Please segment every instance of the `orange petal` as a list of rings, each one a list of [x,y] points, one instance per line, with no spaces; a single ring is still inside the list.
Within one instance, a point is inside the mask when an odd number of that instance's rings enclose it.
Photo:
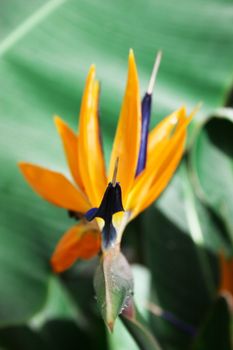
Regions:
[[[191,118],[185,118],[185,122],[179,123],[173,134],[168,138],[171,131],[170,128],[167,129],[168,135],[165,133],[164,141],[161,141],[162,149],[160,146],[160,153],[155,154],[151,153],[145,170],[136,178],[134,186],[128,197],[126,209],[132,210],[132,214],[131,219],[137,215],[154,201],[160,194],[164,190],[176,169],[182,156],[184,148],[184,144],[186,136],[186,128]]]
[[[154,183],[158,177],[163,173],[173,158],[175,158],[176,153],[183,152],[184,141],[186,137],[186,130],[194,115],[199,107],[196,107],[189,116],[185,116],[185,108],[180,108],[178,116],[178,121],[174,128],[170,129],[169,127],[167,130],[167,134],[165,133],[164,141],[161,141],[161,145],[154,146],[154,152],[150,152],[148,162],[148,169],[146,169],[147,172],[154,171],[151,169],[156,169],[156,177]],[[156,148],[159,148],[159,154],[156,150]]]
[[[53,268],[54,272],[58,273],[63,271],[67,269],[78,259],[89,259],[96,255],[100,249],[101,241],[101,237],[100,232],[91,224],[82,222],[71,228],[66,232],[57,245],[51,259],[51,264]]]
[[[180,135],[181,127],[184,123],[180,123],[180,120],[184,118],[188,122],[189,119],[185,117],[185,109],[186,108],[182,107],[167,117],[162,121],[151,131],[149,135],[148,146],[148,151],[147,158],[146,167],[142,173],[135,179],[133,189],[130,194],[130,198],[136,187],[146,187],[148,190],[148,182],[150,178],[150,183],[156,175],[160,166],[164,161],[170,153],[170,149],[174,147],[174,143],[177,139],[177,135]],[[183,125],[182,130],[185,130]],[[172,133],[175,129],[175,131],[172,135]]]
[[[19,165],[22,172],[27,181],[36,192],[44,198],[49,201],[58,206],[83,213],[90,209],[90,206],[82,193],[69,182],[62,174],[28,163],[20,163]]]
[[[186,110],[184,106],[182,106],[182,107],[163,119],[154,129],[150,131],[148,139],[148,156],[149,160],[152,153],[157,152],[158,145],[168,138],[167,137],[175,127],[186,119]]]
[[[126,89],[123,103],[117,129],[113,146],[113,149],[111,157],[109,173],[109,180],[112,177],[116,160],[119,156],[119,164],[117,178],[121,185],[123,198],[123,204],[124,204],[128,193],[134,181],[136,170],[140,143],[141,123],[141,110],[139,86],[137,71],[133,51],[131,50],[129,55],[128,72],[128,77]]]
[[[154,180],[147,195],[138,210],[138,213],[144,210],[156,200],[162,192],[167,186],[172,177],[176,170],[179,164],[183,154],[186,136],[186,132],[184,130],[183,132],[180,136],[179,144],[177,146],[175,150],[171,156],[170,156],[166,166],[162,171],[158,171],[158,174]]]
[[[93,79],[95,79],[95,69],[93,65],[89,72],[83,97],[80,117],[79,138],[79,166],[85,190],[93,206],[97,206],[100,204],[102,197],[107,185],[107,182],[102,147],[100,137],[100,133],[98,111],[99,83]]]
[[[149,144],[147,158],[147,168],[154,169],[160,165],[162,161],[166,165],[163,161],[165,157],[166,160],[167,155],[172,147],[177,138],[180,134],[188,125],[192,119],[196,110],[193,111],[190,116],[186,117],[186,111],[185,107],[181,107],[181,108],[173,113],[167,117],[161,122],[150,132],[149,139]]]
[[[78,155],[78,137],[72,130],[60,117],[56,116],[54,120],[59,134],[63,143],[63,145],[70,170],[74,180],[80,188],[83,188],[82,182],[79,170]]]

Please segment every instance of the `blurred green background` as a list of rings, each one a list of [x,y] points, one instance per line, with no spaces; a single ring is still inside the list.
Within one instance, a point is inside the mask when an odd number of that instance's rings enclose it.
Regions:
[[[135,278],[135,301],[146,320],[148,328],[165,350],[195,349],[199,350],[232,349],[231,314],[226,299],[217,296],[222,272],[219,268],[219,252],[230,258],[233,254],[233,112],[232,107],[233,59],[233,4],[231,0],[176,0],[115,1],[87,0],[0,0],[0,170],[0,350],[67,349],[136,350],[138,345],[119,320],[112,336],[106,330],[97,310],[92,283],[96,260],[89,262],[79,262],[69,271],[57,277],[52,275],[49,263],[50,256],[58,240],[71,223],[66,212],[40,199],[26,184],[17,167],[17,161],[26,160],[67,173],[61,145],[53,123],[53,115],[58,114],[77,129],[79,108],[86,75],[91,64],[96,63],[98,78],[101,82],[100,114],[106,160],[108,160],[125,86],[129,47],[134,49],[138,68],[142,96],[145,91],[156,53],[160,49],[164,52],[153,101],[152,126],[183,103],[190,111],[198,102],[203,101],[203,106],[190,127],[185,157],[170,185],[155,204],[131,224],[125,232],[122,249],[132,264]]]

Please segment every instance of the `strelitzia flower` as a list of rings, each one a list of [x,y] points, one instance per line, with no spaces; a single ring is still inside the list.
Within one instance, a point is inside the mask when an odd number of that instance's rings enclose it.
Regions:
[[[128,64],[128,75],[125,93],[113,145],[108,172],[106,172],[100,134],[98,110],[99,98],[99,83],[95,77],[95,67],[91,66],[87,79],[82,101],[79,122],[79,131],[74,133],[61,118],[55,116],[55,123],[62,141],[72,180],[68,180],[65,176],[57,172],[30,163],[20,162],[21,170],[26,180],[37,193],[50,202],[69,211],[70,215],[81,220],[76,224],[68,229],[58,244],[51,258],[52,267],[55,272],[61,272],[68,268],[78,259],[88,259],[94,257],[101,249],[104,255],[113,247],[120,247],[122,235],[127,224],[156,200],[167,185],[175,171],[181,159],[184,150],[187,127],[193,116],[194,112],[187,116],[185,106],[180,108],[168,116],[153,129],[149,133],[149,125],[151,109],[152,92],[160,60],[161,54],[158,54],[147,91],[141,103],[137,70],[133,52],[130,49]]]

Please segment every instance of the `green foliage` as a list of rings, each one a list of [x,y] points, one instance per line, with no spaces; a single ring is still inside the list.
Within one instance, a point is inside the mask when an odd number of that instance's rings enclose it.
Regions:
[[[171,350],[192,348],[199,350],[230,349],[230,315],[225,299],[216,300],[219,283],[218,252],[222,250],[232,255],[233,228],[232,157],[232,108],[222,108],[226,102],[231,103],[233,41],[232,13],[229,0],[185,1],[154,0],[138,1],[63,0],[13,1],[2,0],[1,5],[0,34],[0,74],[1,78],[0,101],[0,162],[1,166],[0,187],[0,279],[0,347],[6,350],[63,349],[83,342],[86,349],[116,350],[119,340],[115,333],[119,331],[118,322],[111,342],[99,315],[94,298],[95,293],[92,283],[97,261],[79,262],[74,268],[60,276],[59,280],[53,280],[49,260],[57,241],[72,223],[64,211],[47,203],[33,193],[24,181],[17,167],[17,161],[25,160],[66,172],[60,144],[52,121],[53,114],[59,114],[75,128],[86,74],[91,63],[96,63],[98,76],[102,85],[100,107],[104,146],[108,160],[125,84],[128,51],[131,46],[135,51],[143,94],[147,84],[156,51],[162,48],[163,58],[156,88],[152,125],[185,102],[189,110],[200,101],[204,103],[200,113],[192,123],[186,159],[176,176],[157,203],[127,228],[123,247],[127,257],[148,267],[149,279],[141,279],[151,294],[139,299],[141,275],[135,276],[135,301],[141,312],[146,315],[146,331],[157,337],[162,349]],[[138,335],[132,322],[128,324],[132,339],[122,325],[121,332],[127,334],[126,350],[137,348]],[[112,316],[116,317],[124,303],[125,293],[118,301]],[[145,313],[146,306],[150,310],[149,315]],[[97,297],[101,288],[96,286]],[[97,270],[103,273],[103,265]]]
[[[202,329],[197,339],[194,349],[198,350],[202,350],[209,349],[216,350],[221,349],[228,350],[232,349],[231,342],[230,318],[229,308],[226,301],[224,297],[219,297],[214,304],[210,310],[209,314],[207,315],[206,320]]]
[[[187,179],[186,169],[183,167],[176,175],[171,184],[156,205],[150,208],[143,217],[143,224],[145,228],[145,250],[147,254],[148,265],[152,274],[152,278],[151,301],[155,304],[161,306],[165,311],[169,311],[193,330],[197,329],[205,314],[216,296],[217,290],[218,268],[216,257],[205,245],[206,237],[210,237],[211,226],[203,218],[206,213],[199,210],[197,213],[196,199],[194,203],[193,193],[189,189],[190,184]],[[151,321],[155,334],[160,334],[163,345],[165,349],[187,349],[191,342],[195,331],[187,329],[180,328],[178,324],[162,318],[156,314],[151,316]],[[153,222],[157,223],[153,230]],[[203,211],[203,205],[198,203],[201,208]],[[202,223],[200,220],[200,213],[202,216]]]
[[[233,190],[232,186],[233,180],[233,165],[232,161],[233,157],[233,143],[232,139],[233,131],[233,115],[232,110],[222,109],[221,114],[213,118],[209,118],[199,130],[191,154],[193,177],[197,188],[197,192],[202,199],[211,206],[218,216],[220,215],[228,231],[231,242],[233,242]],[[233,254],[233,250],[231,248],[231,255]]]
[[[136,307],[132,304],[132,306],[131,306],[134,310],[133,314],[131,316],[129,313],[125,313],[123,312],[122,316],[122,320],[126,327],[133,337],[134,339],[137,343],[140,349],[145,350],[161,350],[161,348],[159,344],[153,335],[147,324],[138,311]]]

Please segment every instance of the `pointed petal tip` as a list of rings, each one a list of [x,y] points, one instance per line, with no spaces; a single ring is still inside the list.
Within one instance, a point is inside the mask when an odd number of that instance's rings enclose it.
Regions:
[[[198,113],[201,108],[203,104],[203,102],[199,102],[193,109],[190,114],[189,116],[190,120]]]
[[[157,52],[156,59],[158,56],[160,60],[161,60],[163,53],[161,49],[159,49],[159,51]]]
[[[26,169],[29,164],[29,163],[23,161],[19,161],[17,164],[21,171],[24,173],[24,169],[25,171]]]
[[[134,52],[132,48],[130,48],[129,51],[129,57],[134,57]]]
[[[180,108],[179,112],[180,110],[180,114],[181,112],[184,116],[185,115],[187,114],[187,110],[186,105],[182,105]]]
[[[128,65],[128,80],[129,78],[133,79],[134,82],[138,84],[138,77],[136,61],[135,57],[134,52],[131,48],[129,52]]]
[[[62,128],[64,125],[65,124],[61,117],[57,115],[54,115],[53,119],[56,127],[59,133],[62,131]]]
[[[31,167],[35,166],[34,165],[34,164],[22,161],[17,163],[19,164],[18,165],[21,172],[26,179],[27,179],[28,174],[30,177],[31,173]]]
[[[154,64],[151,75],[147,90],[147,93],[150,95],[152,95],[156,80],[157,75],[161,60],[162,56],[162,51],[160,50],[157,54],[155,59]]]
[[[67,270],[68,269],[73,265],[71,264],[68,266],[64,264],[65,265],[63,265],[60,260],[59,262],[57,255],[56,256],[56,251],[54,251],[54,252],[50,259],[50,265],[51,269],[54,274],[60,274]]]
[[[58,122],[62,121],[62,119],[59,115],[55,114],[53,117],[55,123]]]
[[[129,59],[129,64],[134,64],[135,66],[135,57],[133,49],[131,48],[129,51],[129,57],[128,61]]]
[[[96,71],[96,67],[95,64],[91,64],[91,65],[89,69],[88,76],[89,76],[93,77],[91,78],[94,79]]]
[[[53,256],[50,260],[50,263],[51,269],[54,274],[58,274],[64,271],[62,270],[64,269],[59,268],[58,264],[57,266],[56,264],[53,260]]]

